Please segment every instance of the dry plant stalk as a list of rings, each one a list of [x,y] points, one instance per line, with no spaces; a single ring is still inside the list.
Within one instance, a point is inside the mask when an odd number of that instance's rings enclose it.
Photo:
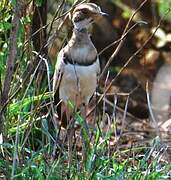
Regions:
[[[117,47],[109,59],[102,72],[100,76],[100,79],[103,77],[106,71],[116,55],[117,55],[123,44],[125,39],[125,33],[126,35],[129,29],[129,26],[134,17],[143,6],[148,0],[144,0],[135,11],[132,15],[128,21],[128,23],[127,23],[125,28],[121,36],[120,42],[119,43]]]
[[[18,0],[16,0],[16,4],[14,12],[14,16],[12,20],[12,28],[10,33],[9,42],[9,54],[7,58],[7,62],[6,67],[7,67],[5,75],[5,79],[3,84],[3,88],[1,96],[0,105],[0,132],[1,134],[3,130],[4,120],[4,113],[6,109],[6,107],[4,106],[8,100],[10,88],[11,83],[12,79],[15,62],[17,55],[17,35],[19,28],[19,23],[22,10],[23,4],[22,6],[22,1]]]
[[[104,92],[101,96],[96,104],[89,112],[87,116],[93,112],[96,107],[101,101],[104,97],[106,92],[108,92],[111,87],[113,83],[123,71],[133,59],[135,57],[139,54],[152,39],[157,31],[160,27],[163,22],[165,17],[171,10],[171,8],[169,8],[166,12],[160,19],[157,26],[156,27],[154,31],[147,39],[137,51],[136,49],[136,51],[127,61],[119,71],[117,74],[111,81],[104,91]],[[114,55],[115,57],[115,51],[117,54],[116,50],[115,50],[111,57],[109,59],[109,63],[107,63],[100,77],[101,78],[104,74],[106,70],[106,69],[111,62],[112,62],[113,58],[112,56]],[[125,33],[122,35],[123,37],[126,32],[127,34],[128,26],[129,25],[126,25],[126,31],[124,30]],[[139,10],[142,5],[143,4],[144,6],[144,2],[145,2],[147,1],[144,1],[143,2],[137,9],[138,9]],[[138,11],[136,10],[134,13],[134,16]],[[121,44],[123,41],[122,36],[121,38]],[[121,46],[119,42],[119,44],[118,47],[116,49]],[[134,18],[133,17],[132,15],[130,19]],[[130,21],[131,20],[127,21],[130,22]]]
[[[53,42],[56,37],[57,32],[50,37],[48,37],[47,42],[45,42],[38,53],[34,58],[34,60],[32,64],[28,64],[25,71],[23,73],[21,77],[23,78],[22,84],[18,81],[15,86],[15,88],[14,86],[15,92],[11,95],[3,106],[5,107],[9,102],[11,100],[19,93],[22,88],[23,85],[26,84],[30,76],[34,71],[34,70],[38,63],[37,59],[41,53],[43,48],[47,47],[49,45]],[[58,28],[57,31],[60,31],[62,27],[69,15],[68,15],[79,2],[81,0],[76,0],[78,1],[75,1],[72,7],[66,12],[61,15],[60,16],[59,12],[63,5],[63,0],[60,6],[57,10],[55,14],[54,19],[49,23],[43,26],[36,31],[28,38],[24,44],[24,46],[26,46],[32,38],[38,34],[41,30],[47,28],[49,26],[51,27],[55,21],[59,20],[59,19],[64,17],[64,19],[63,21]],[[47,33],[50,34],[51,28],[50,31]],[[26,50],[25,48],[24,52]],[[58,15],[57,17],[55,16]],[[84,2],[83,0],[82,2]]]

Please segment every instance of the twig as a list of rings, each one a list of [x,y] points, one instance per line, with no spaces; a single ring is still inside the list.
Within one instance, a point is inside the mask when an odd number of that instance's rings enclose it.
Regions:
[[[146,86],[146,90],[147,102],[149,110],[150,115],[153,122],[153,125],[155,126],[157,137],[158,135],[161,139],[161,137],[158,125],[154,116],[153,111],[151,105],[149,91],[148,81],[147,80]]]
[[[5,105],[8,99],[10,88],[11,83],[13,74],[14,67],[17,54],[17,35],[19,28],[20,17],[21,15],[23,5],[21,0],[16,0],[16,4],[14,12],[14,16],[12,20],[12,28],[10,33],[9,44],[9,55],[7,59],[7,68],[5,76],[4,84],[2,93],[1,102],[0,101],[1,108]],[[17,154],[18,148],[18,131],[17,131],[15,140],[15,144],[13,161],[11,177],[11,179],[14,179],[14,175],[16,166],[16,162],[18,158]],[[0,114],[0,132],[4,131],[3,130],[4,120],[4,115],[6,108],[2,109],[4,110],[1,109]]]
[[[107,102],[105,103],[114,108],[113,113],[113,118],[116,123],[115,119],[116,121],[116,119],[115,115],[116,117],[116,110],[121,111],[119,112],[124,113],[124,110],[118,106],[117,106],[116,102],[117,104],[117,97],[116,95],[115,95],[114,99],[115,97],[114,102],[112,102],[105,98],[104,100]],[[127,111],[127,116],[130,118],[140,122],[142,122],[142,120],[136,117],[132,114],[128,112]]]
[[[58,15],[58,14],[62,8],[65,2],[65,0],[62,0],[62,1],[57,9],[53,18],[51,22],[50,21],[50,26],[48,34],[48,38],[49,37],[53,27],[53,23],[54,23],[56,18]]]
[[[22,84],[23,86],[27,81],[30,76],[34,70],[34,67],[37,66],[36,60],[41,53],[42,49],[48,45],[53,41],[56,36],[55,36],[48,38],[48,42],[43,45],[40,50],[37,56],[36,56],[32,66],[30,67],[29,65],[27,66],[25,71],[24,71],[22,76],[23,80],[21,85],[19,81],[16,84],[15,89],[14,87],[15,91],[11,96],[10,96],[6,102],[7,103],[4,103],[0,111],[4,110],[10,101],[19,93],[22,88]],[[55,21],[63,17],[68,16],[68,12],[69,14],[78,3],[79,0],[77,0],[69,10],[60,16],[55,19]],[[30,40],[32,38],[44,28],[45,28],[51,24],[51,23],[46,24],[48,25],[43,26],[40,28],[30,36],[30,38],[26,41],[24,45],[26,45]],[[58,26],[58,31],[60,30]],[[60,29],[62,27],[61,25]],[[30,68],[32,69],[29,69]]]
[[[132,20],[136,14],[147,1],[148,0],[144,0],[140,5],[135,11],[130,18],[122,34],[120,43],[118,45],[116,49],[109,59],[102,72],[100,76],[100,80],[102,78],[106,71],[109,66],[114,58],[114,56],[115,58],[121,48],[124,42],[124,39],[126,38],[123,38],[127,32],[127,31]]]
[[[4,116],[3,118],[6,109],[4,108],[3,110],[3,107],[6,103],[8,99],[10,88],[11,83],[12,79],[15,62],[17,54],[17,35],[19,28],[19,24],[21,13],[22,6],[22,2],[19,0],[17,0],[16,3],[14,14],[14,16],[12,20],[12,28],[10,33],[9,44],[9,55],[7,59],[7,68],[5,76],[5,80],[4,81],[2,94],[0,102],[0,132],[4,131],[3,130],[4,120]]]
[[[101,101],[103,99],[104,95],[105,92],[109,92],[108,91],[111,87],[113,83],[118,77],[127,66],[132,60],[135,57],[140,53],[151,40],[154,36],[158,29],[160,28],[161,24],[163,21],[165,17],[171,10],[171,8],[169,8],[164,15],[163,15],[159,21],[159,22],[153,33],[150,35],[140,48],[132,55],[120,70],[117,74],[111,81],[103,94],[99,99],[95,106],[90,110],[87,116],[91,113],[92,113],[92,112]]]
[[[116,44],[123,40],[124,40],[124,39],[132,29],[135,29],[133,28],[140,24],[147,24],[147,22],[143,21],[139,21],[137,22],[131,26],[123,36],[117,40],[113,42],[107,46],[98,53],[98,57],[99,56],[105,51]]]
[[[51,89],[50,81],[50,77],[49,72],[50,72],[48,63],[46,58],[45,58],[40,55],[37,55],[39,54],[35,51],[31,51],[38,56],[40,56],[38,57],[42,60],[40,61],[44,61],[46,66],[47,72],[48,86],[49,92],[53,91]],[[52,118],[56,132],[57,133],[59,125],[58,125],[57,121],[54,120],[54,118]],[[50,96],[50,100],[51,104],[52,113],[55,114],[55,110],[54,109],[52,96]]]
[[[129,99],[129,96],[127,96],[127,99],[125,105],[124,112],[122,120],[122,124],[121,131],[119,136],[120,138],[123,132],[125,127],[125,123],[127,112]],[[119,139],[118,138],[118,140],[119,140]]]
[[[105,101],[103,99],[103,111],[102,120],[104,120],[105,116]],[[106,88],[108,79],[109,77],[109,70],[106,77],[104,89]],[[104,98],[105,100],[105,95],[107,94],[104,94]]]

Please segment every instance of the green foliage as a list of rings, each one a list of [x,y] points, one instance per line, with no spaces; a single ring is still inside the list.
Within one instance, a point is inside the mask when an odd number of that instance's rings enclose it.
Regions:
[[[3,21],[5,22],[1,22],[0,25],[0,32],[3,33],[4,33],[11,29],[12,25],[11,27],[11,23],[7,22]]]
[[[66,0],[69,2],[67,3],[73,4],[74,2],[74,0]]]
[[[14,95],[7,106],[7,111],[5,115],[5,131],[8,142],[2,142],[0,133],[0,178],[10,179],[13,171],[15,179],[37,179],[41,180],[48,179],[52,180],[67,179],[95,179],[117,180],[128,179],[152,179],[158,179],[171,178],[171,164],[162,164],[160,161],[161,155],[160,151],[164,148],[159,140],[150,144],[149,147],[134,147],[124,150],[116,150],[116,148],[110,146],[110,142],[113,141],[113,124],[106,133],[103,133],[97,122],[95,127],[88,129],[84,119],[79,112],[74,113],[76,124],[80,126],[81,135],[85,142],[86,160],[82,163],[82,154],[77,149],[74,143],[72,163],[68,168],[68,154],[67,143],[62,138],[62,146],[60,143],[56,145],[57,151],[55,159],[52,156],[55,145],[57,131],[54,126],[52,109],[51,105],[52,101],[51,93],[47,92],[47,85],[49,82],[44,78],[44,83],[40,91],[42,94],[37,95],[35,87],[35,82],[36,72],[30,75],[30,79],[23,85],[23,75],[26,69],[28,62],[32,60],[32,44],[30,44],[30,51],[26,50],[25,27],[31,24],[32,19],[28,15],[21,18],[19,31],[17,37],[17,59],[11,87],[10,96]],[[12,27],[11,22],[15,1],[0,0],[0,82],[4,80],[4,76],[6,67],[6,62],[9,51],[9,33]],[[132,12],[127,6],[122,6],[121,0],[111,1],[124,9],[124,18],[129,18]],[[159,9],[161,16],[169,6],[169,1],[160,1]],[[111,68],[111,72],[115,73],[119,71],[120,67]],[[37,6],[41,6],[44,0],[36,0]],[[73,111],[74,107],[73,104],[69,102],[70,107]],[[21,85],[21,90],[16,95],[15,93]],[[130,152],[136,154],[136,157],[130,156]],[[75,1],[69,0],[67,1],[70,5]],[[170,14],[166,17],[170,20]],[[157,155],[153,156],[156,151]],[[50,66],[50,61],[48,65]]]
[[[32,106],[35,102],[40,101],[42,101],[50,98],[50,95],[48,94],[42,94],[44,95],[35,96],[23,99],[22,101],[18,101],[14,103],[10,104],[8,111],[9,111],[9,118],[12,118],[13,116],[20,115],[23,113],[24,115],[24,112],[28,112],[28,109],[29,111],[31,104]]]
[[[171,1],[169,0],[158,0],[157,2],[158,4],[159,14],[162,18],[162,16],[167,15],[165,17],[166,20],[169,21],[171,20],[171,12],[166,15],[167,14],[165,14],[167,10],[168,11],[171,7]],[[123,18],[127,19],[130,18],[134,11],[134,9],[132,9],[125,3],[123,2],[125,1],[119,0],[112,0],[113,3],[118,7],[123,10],[122,14]]]
[[[160,16],[164,16],[167,10],[171,9],[171,1],[169,0],[160,0],[158,1],[159,5],[158,8],[159,6],[159,12]],[[165,18],[166,20],[171,21],[171,12],[167,14]]]
[[[11,25],[10,20],[12,16],[11,17],[11,12],[12,8],[10,4],[11,3],[9,3],[5,1],[1,1],[0,4],[0,74],[2,77],[3,78],[5,68],[6,60],[8,53],[8,37],[9,31],[10,31],[12,26]]]
[[[115,5],[123,10],[122,16],[124,17],[122,18],[129,19],[127,18],[131,17],[132,14],[134,10],[132,9],[128,6],[121,1],[123,0],[112,0],[113,4],[115,4]]]
[[[37,6],[42,6],[42,5],[44,2],[44,0],[37,0],[35,1]]]
[[[171,165],[160,165],[157,159],[161,157],[156,155],[156,159],[152,159],[151,149],[155,149],[154,147],[150,147],[147,151],[143,159],[129,159],[118,162],[116,157],[121,155],[122,151],[116,153],[111,157],[105,155],[105,149],[95,151],[93,146],[92,146],[87,163],[82,170],[78,166],[78,161],[73,162],[71,167],[69,169],[66,164],[67,156],[63,155],[59,157],[55,160],[48,160],[49,156],[45,153],[48,151],[47,146],[43,146],[45,147],[38,151],[34,151],[30,149],[23,149],[22,154],[25,153],[25,159],[23,159],[24,165],[20,165],[18,164],[15,177],[18,178],[24,178],[31,177],[34,179],[46,179],[47,177],[50,179],[61,179],[62,177],[65,179],[69,178],[80,179],[112,179],[116,180],[125,179],[143,179],[146,175],[147,179],[162,179],[171,177],[170,171]],[[11,165],[10,167],[10,161],[0,160],[0,169],[8,171],[6,173],[10,174]],[[130,165],[133,160],[138,162],[138,166]],[[4,143],[2,146],[6,151]],[[135,148],[133,152],[136,152]],[[8,148],[13,148],[12,146]]]
[[[7,45],[7,43],[3,43],[5,42],[1,40],[1,42],[0,43],[4,45],[2,45],[2,50],[0,52],[0,74],[3,76],[4,75],[5,67],[6,60],[8,52]]]

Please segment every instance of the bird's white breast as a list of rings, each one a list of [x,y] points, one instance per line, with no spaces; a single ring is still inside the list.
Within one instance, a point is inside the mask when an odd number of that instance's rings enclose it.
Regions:
[[[62,99],[66,104],[68,100],[70,100],[76,104],[79,105],[82,103],[84,103],[88,104],[89,101],[91,97],[95,91],[97,84],[97,74],[99,70],[99,60],[98,60],[93,64],[88,66],[84,66],[68,64],[65,65],[64,71],[60,86],[59,93],[61,99]]]
[[[93,59],[97,56],[97,52],[92,48],[94,47],[92,43],[91,46],[86,46],[86,45],[81,47],[81,48],[79,47],[71,49],[70,50],[71,59],[76,60],[78,62],[86,62]]]

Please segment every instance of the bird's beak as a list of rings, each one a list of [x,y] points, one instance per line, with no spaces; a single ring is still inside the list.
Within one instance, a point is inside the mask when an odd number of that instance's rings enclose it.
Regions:
[[[108,14],[104,12],[103,13],[102,11],[94,15],[94,20],[97,21],[103,17],[108,16]]]
[[[108,16],[110,15],[104,12],[100,12],[100,15],[103,16]]]

